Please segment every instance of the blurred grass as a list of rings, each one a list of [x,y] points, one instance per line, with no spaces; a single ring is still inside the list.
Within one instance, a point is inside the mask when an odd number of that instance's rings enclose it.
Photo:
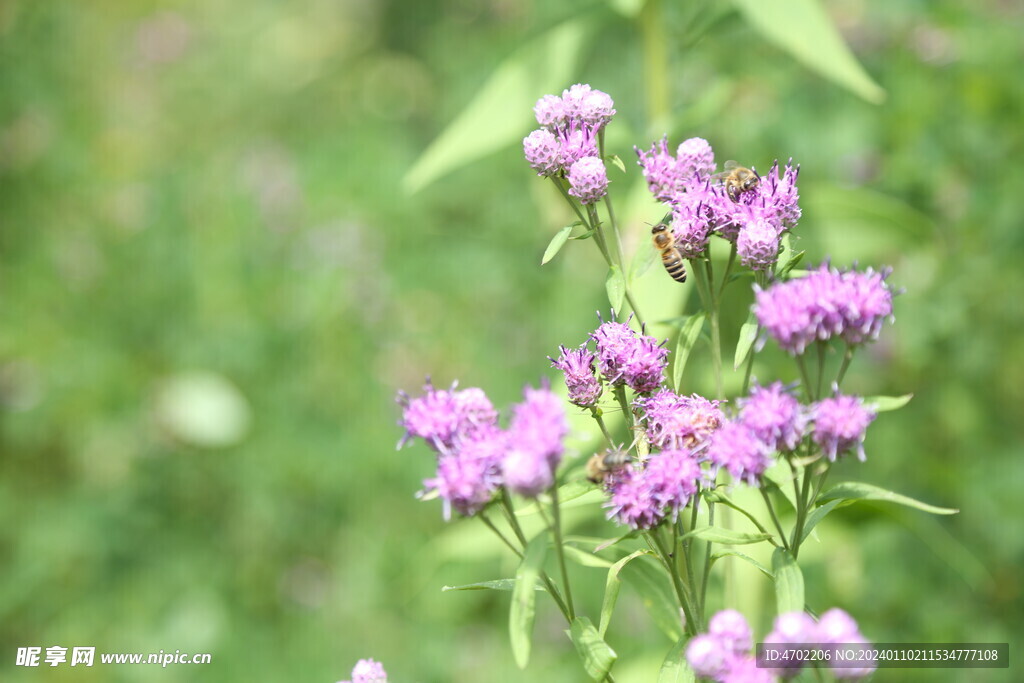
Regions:
[[[0,449],[0,631],[6,680],[62,680],[62,669],[14,670],[13,651],[21,645],[95,645],[99,651],[211,651],[214,664],[150,672],[123,666],[74,672],[76,680],[338,680],[364,655],[384,661],[394,681],[573,680],[579,668],[553,612],[542,606],[531,668],[517,673],[506,642],[506,594],[440,593],[440,587],[511,575],[511,563],[471,525],[443,525],[438,505],[412,499],[431,462],[421,448],[396,453],[395,389],[415,390],[425,376],[484,387],[500,407],[549,370],[544,356],[584,338],[602,301],[603,269],[592,248],[573,243],[542,270],[539,255],[566,215],[510,147],[407,197],[399,184],[412,163],[509,53],[575,12],[608,11],[591,3],[358,2],[44,3],[0,3]],[[963,512],[947,520],[871,507],[845,509],[823,524],[821,551],[808,553],[808,594],[817,605],[847,607],[874,640],[1022,640],[1021,601],[1024,365],[1022,142],[1021,9],[1006,2],[883,5],[844,0],[826,4],[844,37],[889,97],[881,107],[867,104],[825,82],[758,38],[733,12],[723,12],[697,40],[670,41],[672,137],[707,137],[721,155],[765,167],[776,157],[800,161],[804,217],[797,234],[810,259],[895,266],[897,324],[851,370],[849,386],[868,394],[916,394],[907,409],[880,417],[869,436],[867,465],[844,464],[845,473]],[[608,141],[623,160],[666,130],[648,130],[636,29],[621,17],[597,33],[576,77],[613,94],[619,112]],[[626,590],[608,638],[642,681],[669,648]],[[769,349],[754,374],[796,379],[784,358]],[[725,319],[727,335],[739,328],[747,301],[735,294]],[[708,386],[695,358],[686,373],[695,391]],[[667,2],[665,24],[677,28],[687,17]],[[625,191],[640,175],[630,166],[612,187]],[[604,576],[579,572],[597,594]],[[639,222],[626,239],[644,245]]]

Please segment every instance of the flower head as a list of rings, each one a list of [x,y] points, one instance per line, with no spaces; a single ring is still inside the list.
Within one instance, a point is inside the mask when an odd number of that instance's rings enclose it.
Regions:
[[[357,662],[352,672],[352,683],[387,683],[387,675],[381,663],[377,662],[372,659],[362,659]]]
[[[569,169],[567,177],[570,185],[569,194],[578,198],[582,204],[587,205],[594,204],[607,194],[608,182],[607,172],[604,163],[596,156],[585,156],[574,162]]]
[[[559,155],[559,164],[562,170],[568,173],[576,162],[587,157],[597,158],[600,154],[597,147],[596,130],[592,127],[576,120],[572,120],[566,126],[556,129],[555,133],[559,141],[560,148]]]
[[[673,520],[677,517],[679,510],[685,507],[698,490],[700,481],[705,477],[699,462],[690,450],[666,450],[650,456],[645,463],[642,476],[650,490],[654,501],[661,510],[668,510]]]
[[[687,397],[678,395],[666,389],[648,397],[637,398],[636,403],[644,412],[642,419],[645,424],[647,438],[651,445],[661,449],[696,448],[705,442],[724,420],[718,401],[710,400],[695,394]]]
[[[807,418],[797,399],[788,393],[781,382],[776,382],[767,387],[755,386],[748,397],[739,400],[740,411],[739,418],[762,441],[777,451],[794,451],[803,435]]]
[[[494,463],[490,458],[482,457],[471,448],[451,455],[442,455],[438,460],[436,477],[424,481],[425,491],[435,491],[443,501],[444,519],[450,519],[452,507],[464,516],[473,516],[489,503],[493,493],[500,484],[500,476]]]
[[[563,450],[563,441],[568,429],[561,400],[551,392],[545,381],[538,390],[528,386],[524,390],[525,401],[512,407],[513,413],[508,433],[510,450],[535,454],[547,461],[552,470],[560,463]]]
[[[608,322],[604,322],[590,335],[596,345],[599,371],[606,381],[613,384],[620,384],[624,382],[624,368],[632,357],[637,340],[634,331],[625,323],[620,323],[613,320]]]
[[[560,158],[562,148],[559,140],[551,131],[544,129],[538,129],[529,134],[523,141],[524,155],[531,167],[541,176],[547,177],[555,175],[561,169]]]
[[[720,611],[713,616],[708,625],[708,633],[715,637],[732,653],[741,654],[749,651],[753,645],[751,629],[745,617],[738,610],[728,609]]]
[[[764,177],[763,175],[758,187],[758,193],[762,201],[762,205],[770,211],[774,222],[780,230],[792,229],[801,218],[801,210],[798,203],[799,197],[796,181],[799,174],[799,165],[794,167],[791,159],[780,176],[778,160]]]
[[[892,317],[892,291],[883,283],[889,271],[879,273],[869,269],[862,273],[855,271],[840,272],[824,264],[804,277],[776,284],[765,290],[757,289],[754,311],[762,328],[786,350],[793,354],[801,354],[810,343],[841,336],[848,344],[857,345],[877,338],[884,320]]]
[[[607,93],[593,89],[588,85],[575,85],[563,92],[563,100],[568,115],[579,118],[585,123],[598,129],[602,128],[609,123],[616,112],[612,98]]]
[[[595,355],[584,345],[577,349],[569,349],[560,345],[561,354],[557,360],[549,358],[552,362],[552,366],[563,371],[568,392],[569,401],[577,406],[584,407],[593,406],[603,391],[596,377],[594,367]]]
[[[679,145],[676,151],[676,165],[681,176],[686,182],[703,181],[710,177],[716,166],[711,145],[703,138],[695,137],[686,140]]]
[[[722,683],[772,683],[773,679],[771,672],[767,669],[758,667],[756,659],[752,656],[734,657],[723,675],[718,680]]]
[[[706,250],[710,236],[715,226],[713,213],[709,208],[709,199],[713,194],[708,183],[702,185],[692,186],[688,192],[679,195],[672,203],[672,224],[676,247],[685,258],[697,258]]]
[[[638,164],[642,167],[644,176],[648,184],[648,189],[655,198],[661,201],[670,201],[683,191],[684,180],[676,161],[675,157],[668,152],[667,137],[652,145],[650,149],[645,151],[635,148],[638,156]]]
[[[772,464],[771,449],[746,425],[741,422],[727,422],[712,434],[708,448],[708,457],[714,465],[725,468],[736,481],[744,481],[751,486],[758,486],[759,480],[764,471]]]
[[[413,437],[422,438],[431,447],[440,452],[449,452],[463,439],[471,438],[477,433],[495,426],[497,422],[497,413],[481,388],[472,388],[456,391],[454,383],[448,391],[434,388],[428,378],[424,388],[424,396],[411,398],[403,392],[399,393],[398,401],[403,407],[403,417],[399,424],[407,430],[399,444],[399,448]]]
[[[777,261],[780,245],[779,233],[774,225],[755,211],[750,211],[750,218],[739,232],[736,241],[737,254],[740,258],[741,264],[758,271],[768,270]]]
[[[667,366],[667,360],[668,350],[654,338],[643,334],[635,341],[631,355],[622,366],[622,375],[626,383],[637,393],[647,393],[655,390],[662,384],[664,371]]]
[[[548,94],[540,98],[535,105],[534,108],[536,119],[539,125],[550,130],[565,124],[567,119],[563,99],[555,95]]]
[[[651,529],[664,519],[664,511],[642,471],[629,465],[618,472],[610,488],[611,497],[606,505],[609,509],[608,518],[615,518],[619,523],[635,529]]]
[[[698,676],[718,680],[726,673],[735,655],[715,636],[708,634],[698,634],[689,641],[686,650],[686,657],[690,666]]]
[[[867,428],[876,417],[876,413],[865,405],[861,397],[837,394],[833,397],[824,399],[812,406],[812,415],[814,422],[812,438],[821,447],[828,458],[833,461],[840,455],[856,448],[859,461],[864,461],[866,457],[863,448],[863,444]]]
[[[503,480],[508,489],[524,497],[533,498],[551,487],[554,482],[554,472],[550,461],[541,454],[529,449],[513,447],[507,453],[502,463]]]

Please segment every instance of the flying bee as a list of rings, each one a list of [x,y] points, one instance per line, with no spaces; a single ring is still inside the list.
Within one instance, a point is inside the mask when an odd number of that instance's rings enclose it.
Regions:
[[[609,449],[602,453],[598,453],[591,457],[586,464],[587,479],[595,483],[604,483],[609,476],[625,468],[630,463],[631,458],[628,452],[620,448]]]
[[[738,165],[735,161],[729,160],[724,163],[724,172],[716,174],[711,179],[725,186],[727,194],[733,202],[737,203],[741,194],[756,188],[760,182],[760,178],[756,171]]]
[[[652,228],[652,236],[655,249],[660,252],[663,265],[670,276],[679,283],[686,283],[686,271],[683,257],[675,246],[675,238],[666,219]]]

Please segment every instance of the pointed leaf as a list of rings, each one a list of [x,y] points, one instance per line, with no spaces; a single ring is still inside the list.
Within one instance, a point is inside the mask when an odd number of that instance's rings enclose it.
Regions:
[[[758,532],[744,532],[712,526],[705,526],[693,530],[683,535],[681,539],[697,538],[716,543],[728,545],[739,545],[756,543],[770,539],[770,535]]]
[[[733,550],[728,550],[717,552],[711,555],[712,563],[724,557],[733,556],[744,560],[752,565],[771,579],[775,579],[772,571],[753,558],[741,552]]]
[[[876,104],[885,100],[885,91],[873,81],[854,56],[818,0],[789,0],[780,3],[755,0],[734,0],[746,20],[767,39],[786,51],[810,68],[868,101]]]
[[[486,590],[512,591],[516,584],[516,579],[512,578],[501,579],[457,586],[442,586],[442,592],[459,591]],[[535,586],[535,590],[542,591],[546,590],[543,584],[538,581]]]
[[[585,567],[608,568],[612,566],[612,562],[595,554],[587,552],[571,545],[565,544],[563,550],[567,558],[572,560]]]
[[[903,407],[908,404],[913,397],[913,393],[895,397],[885,396],[878,396],[868,397],[864,399],[864,405],[876,412],[884,412],[896,410]]]
[[[780,280],[784,280],[803,259],[806,252],[802,249],[801,251],[794,253],[786,263],[778,270],[777,277]]]
[[[836,499],[815,508],[808,516],[805,523],[800,541],[801,544],[813,530],[832,510],[841,505],[851,503],[840,499]]]
[[[624,581],[637,591],[644,606],[654,622],[674,643],[683,636],[682,617],[678,604],[663,568],[648,562],[640,561],[631,563],[620,572]]]
[[[695,676],[686,659],[685,653],[689,638],[681,638],[672,648],[667,655],[659,671],[658,683],[691,683],[695,682]]]
[[[706,316],[703,312],[689,317],[680,330],[676,350],[673,361],[673,381],[675,388],[680,386],[684,370],[690,353],[700,335]]]
[[[752,311],[748,317],[747,321],[741,326],[737,342],[734,359],[734,370],[739,368],[747,359],[758,333],[758,324]]]
[[[632,531],[624,535],[613,539],[609,539],[603,542],[596,547],[595,546],[594,552],[596,553],[613,546],[625,540],[636,538],[639,535],[637,531]]]
[[[608,161],[622,172],[625,173],[626,169],[624,163],[617,155],[613,154],[605,157]]]
[[[509,617],[510,640],[515,661],[520,670],[528,665],[535,612],[535,586],[539,577],[547,549],[547,531],[543,530],[528,543],[516,574],[516,584],[513,591]]]
[[[556,233],[549,243],[543,255],[541,265],[543,265],[550,261],[561,249],[566,243],[574,226],[570,225],[564,227]]]
[[[580,240],[580,241],[588,239],[595,234],[595,230],[591,229],[583,232],[578,235],[569,237],[570,240]]]
[[[606,290],[608,298],[612,308],[617,312],[621,311],[624,299],[626,283],[622,272],[618,265],[612,265],[608,273],[606,280]]]
[[[794,476],[792,472],[781,458],[763,473],[763,479],[770,483],[772,487],[777,488],[782,495],[789,503],[794,511],[798,509],[792,484]]]
[[[776,587],[777,613],[782,614],[794,611],[803,611],[805,602],[804,595],[804,583],[802,573],[796,561],[788,551],[780,547],[775,550],[772,559],[772,566]]]
[[[844,482],[834,487],[819,497],[820,502],[838,499],[855,501],[859,500],[873,500],[893,503],[917,509],[934,514],[948,515],[959,513],[958,509],[940,507],[931,505],[903,495],[870,484],[859,482]]]
[[[585,617],[578,617],[572,621],[570,636],[583,663],[584,668],[593,680],[600,681],[605,678],[617,658],[617,654],[608,645],[598,633],[589,619]]]
[[[587,32],[585,19],[573,19],[557,26],[524,46],[498,66],[474,98],[455,119],[428,147],[403,179],[405,190],[413,194],[443,175],[468,164],[521,139],[530,128],[529,113],[538,98],[545,93],[560,92],[571,79]]]
[[[640,549],[614,563],[608,571],[604,596],[600,617],[599,634],[604,637],[613,611],[616,603],[621,585],[619,574],[623,567],[635,558],[651,552],[644,549]]]

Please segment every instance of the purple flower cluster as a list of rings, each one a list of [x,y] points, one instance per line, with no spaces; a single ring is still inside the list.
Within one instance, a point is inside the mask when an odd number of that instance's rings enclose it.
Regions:
[[[759,485],[760,478],[764,472],[773,462],[771,447],[759,438],[752,429],[741,421],[731,421],[724,424],[712,434],[707,453],[712,464],[727,470],[734,480],[743,481],[754,487]]]
[[[492,404],[480,388],[470,388],[456,391],[456,383],[448,390],[435,389],[428,378],[424,388],[424,396],[413,399],[403,392],[399,392],[398,401],[403,407],[403,417],[400,424],[406,431],[398,445],[399,449],[415,436],[421,438],[432,448],[441,453],[447,453],[465,440],[474,438],[479,434],[496,426],[498,416]]]
[[[753,644],[751,629],[742,614],[734,610],[722,610],[710,619],[708,632],[694,636],[687,645],[686,656],[691,667],[698,676],[720,682],[771,683],[772,677],[769,670],[758,668],[756,660],[751,652]]]
[[[597,141],[599,132],[608,124],[616,112],[610,96],[585,84],[577,84],[564,91],[561,97],[546,94],[536,103],[534,110],[540,129],[531,132],[523,141],[524,156],[532,168],[542,177],[562,176],[567,178],[570,186],[569,193],[585,205],[595,203],[607,193],[608,180],[606,167],[600,157]]]
[[[675,520],[680,509],[684,508],[698,491],[702,481],[706,478],[699,460],[692,451],[682,449],[664,451],[651,455],[642,463],[631,464],[616,475],[610,484],[610,499],[606,505],[609,509],[608,517],[634,529],[651,529],[667,517]]]
[[[599,370],[605,381],[613,385],[626,384],[639,393],[648,393],[654,391],[661,385],[667,363],[668,350],[663,347],[664,343],[644,334],[637,335],[627,323],[620,323],[613,320],[601,324],[590,336],[595,343]]]
[[[819,445],[826,456],[833,462],[841,454],[856,449],[859,461],[866,460],[863,445],[867,428],[876,417],[876,413],[865,405],[861,397],[836,393],[833,397],[823,399],[812,406],[811,413],[814,423],[812,438]]]
[[[553,367],[560,369],[564,374],[570,403],[582,407],[590,407],[595,405],[602,392],[602,388],[596,376],[594,367],[595,355],[584,345],[577,349],[569,349],[560,345],[561,354],[557,360],[549,357]]]
[[[372,659],[360,659],[353,669],[351,675],[351,681],[342,681],[338,683],[388,683],[387,675],[381,663],[377,662]]]
[[[804,277],[778,283],[764,290],[756,289],[754,312],[761,327],[786,350],[795,355],[800,354],[814,341],[824,341],[837,336],[851,346],[877,339],[884,321],[893,317],[892,290],[884,283],[890,273],[888,269],[878,272],[870,268],[863,272],[853,270],[840,271],[823,264],[817,269],[811,271]]]
[[[710,621],[708,633],[695,636],[687,645],[686,656],[691,667],[698,676],[724,683],[770,683],[775,675],[790,677],[799,673],[799,665],[775,669],[757,666],[758,662],[752,652],[753,641],[751,629],[743,615],[734,610],[719,611]],[[804,612],[785,613],[776,618],[772,632],[763,638],[766,644],[783,645],[829,645],[848,644],[869,645],[868,641],[861,635],[855,621],[842,609],[834,608],[824,613],[817,623]],[[833,668],[835,678],[862,678],[874,670],[874,665],[869,662],[863,667]]]
[[[754,386],[749,396],[738,400],[740,421],[748,427],[758,439],[765,443],[771,450],[783,452],[795,450],[803,436],[808,419],[805,411],[795,397],[787,391],[781,382],[776,382],[767,387]]]
[[[774,621],[773,630],[763,639],[766,644],[794,646],[813,644],[817,646],[838,645],[870,645],[869,641],[860,633],[857,623],[849,614],[838,608],[832,608],[821,615],[818,623],[805,613],[800,611],[781,614]],[[874,664],[869,659],[860,667],[835,667],[832,674],[837,678],[860,679],[875,670]],[[800,669],[800,662],[794,661],[789,667],[774,670],[776,674],[788,678],[796,675]]]
[[[419,437],[438,453],[436,476],[424,481],[425,492],[434,492],[444,501],[444,519],[450,519],[452,507],[465,517],[475,515],[489,503],[495,491],[503,485],[524,496],[535,496],[553,484],[555,471],[561,459],[567,426],[561,402],[546,385],[539,389],[525,388],[523,402],[513,406],[509,430],[501,430],[497,423],[497,413],[481,389],[437,391],[428,381],[424,396],[413,399],[401,392],[398,398],[404,409],[401,423],[408,431],[399,446],[412,437]]]
[[[642,420],[645,426],[646,436],[652,447],[663,449],[697,448],[704,444],[725,419],[717,401],[707,399],[695,394],[691,396],[680,396],[667,389],[664,389],[651,396],[638,398],[634,404],[643,411]]]
[[[755,270],[769,270],[777,261],[783,234],[796,225],[800,217],[799,196],[796,184],[799,168],[788,164],[781,172],[777,161],[752,190],[740,193],[734,200],[727,194],[722,176],[713,176],[715,166],[713,149],[702,138],[691,138],[680,145],[674,156],[669,153],[667,139],[663,139],[647,150],[636,149],[650,191],[655,198],[670,205],[673,217],[672,225],[677,247],[686,258],[696,258],[706,249],[711,235],[716,233],[735,244],[741,263]]]

